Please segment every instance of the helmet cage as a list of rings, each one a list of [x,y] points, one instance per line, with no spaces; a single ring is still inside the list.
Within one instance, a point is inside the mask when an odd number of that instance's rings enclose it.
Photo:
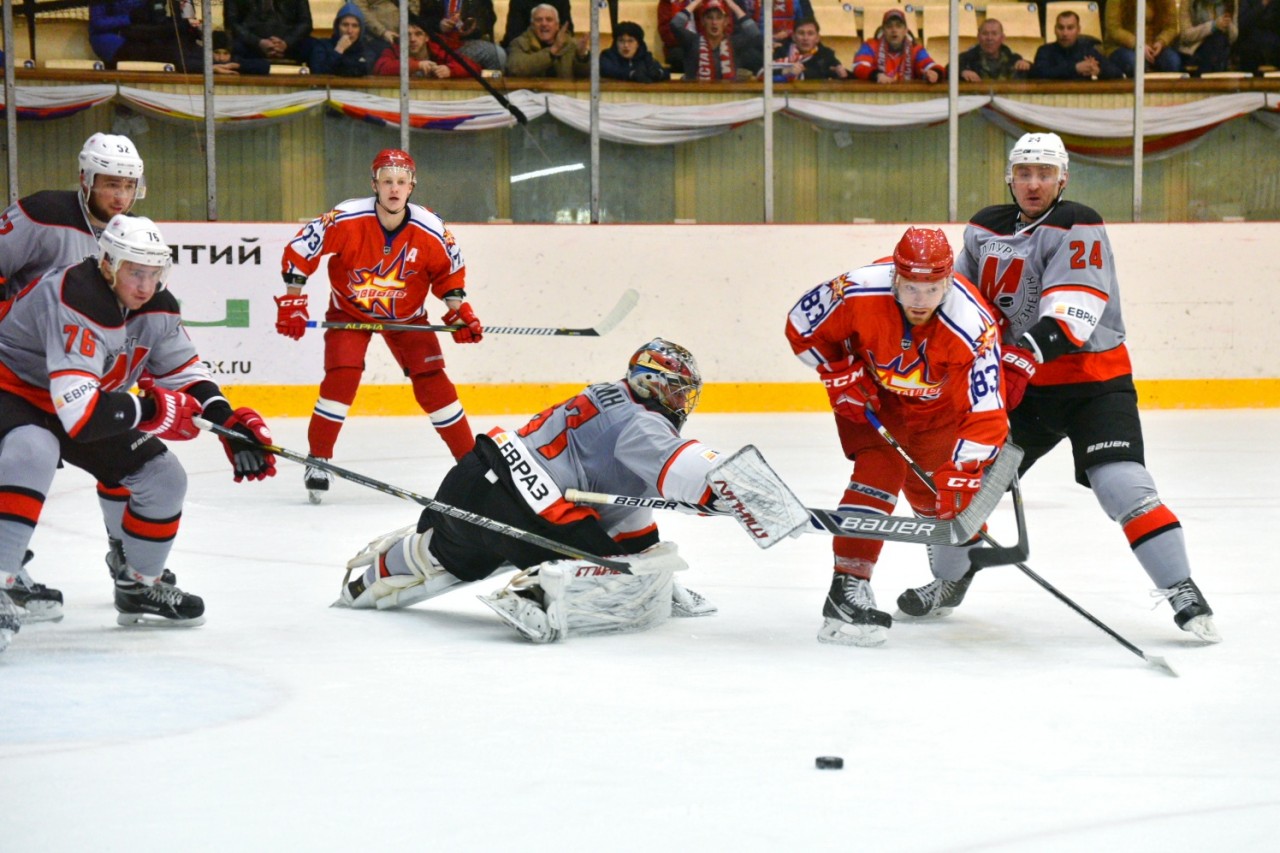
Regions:
[[[384,149],[377,154],[371,164],[371,179],[376,183],[379,178],[379,174],[385,169],[398,169],[407,172],[412,183],[416,184],[416,165],[411,155],[401,149]]]
[[[171,249],[164,241],[157,226],[150,218],[121,215],[113,217],[99,238],[100,257],[109,263],[113,279],[118,275],[121,264],[127,261],[144,266],[162,268],[157,290],[162,290],[166,287],[172,263]]]
[[[626,378],[632,391],[649,406],[668,416],[679,429],[697,406],[702,386],[702,379],[694,358],[685,348],[660,338],[655,338],[637,350],[630,359]]]
[[[84,195],[87,203],[98,175],[115,176],[137,180],[134,202],[145,198],[146,192],[143,161],[129,138],[121,135],[98,133],[87,139],[78,157]]]

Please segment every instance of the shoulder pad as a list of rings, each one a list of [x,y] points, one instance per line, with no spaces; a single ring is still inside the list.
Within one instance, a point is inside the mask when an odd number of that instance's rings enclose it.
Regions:
[[[1059,203],[1045,220],[1041,224],[1067,229],[1077,225],[1084,226],[1103,226],[1104,222],[1101,216],[1093,209],[1077,202],[1064,200]]]
[[[88,258],[65,270],[59,284],[61,302],[67,307],[84,316],[92,322],[103,327],[117,328],[123,325],[123,313],[109,285],[98,269],[97,258]]]
[[[59,191],[48,190],[35,193],[19,200],[18,203],[25,215],[34,223],[40,225],[69,227],[88,234],[92,233],[87,224],[80,205],[79,196],[76,191]]]
[[[159,313],[179,315],[180,311],[179,303],[174,295],[167,289],[158,292],[146,303],[132,314],[137,315],[149,313]]]
[[[969,224],[997,234],[1013,234],[1018,214],[1018,207],[1013,204],[991,205],[977,212],[971,219]]]

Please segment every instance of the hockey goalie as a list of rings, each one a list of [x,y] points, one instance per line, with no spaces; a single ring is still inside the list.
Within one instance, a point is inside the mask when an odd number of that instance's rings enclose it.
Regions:
[[[442,503],[560,542],[578,552],[626,560],[630,571],[620,571],[589,560],[566,560],[538,545],[427,508],[416,525],[389,533],[371,542],[350,561],[337,606],[384,609],[404,607],[512,567],[521,570],[504,588],[479,598],[513,627],[533,642],[552,642],[568,636],[647,630],[671,616],[710,616],[717,608],[675,580],[675,573],[688,567],[673,542],[661,542],[650,507],[578,505],[564,498],[570,488],[732,507],[740,523],[756,540],[786,537],[808,521],[804,509],[752,447],[728,456],[680,432],[697,403],[703,382],[693,356],[681,346],[656,337],[633,353],[622,380],[590,385],[578,395],[546,409],[517,430],[491,429],[445,476],[436,497]]]

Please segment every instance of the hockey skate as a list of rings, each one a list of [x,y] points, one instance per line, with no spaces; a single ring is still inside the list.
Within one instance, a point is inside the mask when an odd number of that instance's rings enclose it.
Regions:
[[[387,533],[372,541],[347,563],[347,570],[338,599],[333,606],[343,606],[355,609],[388,609],[405,607],[438,595],[462,581],[435,562],[428,550],[432,530],[419,535],[414,525]],[[386,573],[384,555],[396,548],[410,573]],[[377,565],[374,582],[367,583],[365,569]],[[350,575],[357,570],[361,570],[353,580]]]
[[[121,540],[109,537],[109,550],[104,557],[113,581],[121,578],[127,566],[127,561]],[[159,580],[170,585],[176,585],[176,575],[166,567],[161,573]]]
[[[543,589],[536,585],[521,587],[518,582],[519,577],[509,585],[493,593],[476,597],[496,613],[509,625],[530,641],[540,644],[554,642],[562,638],[567,626],[553,624],[544,605]]]
[[[25,622],[61,621],[63,617],[63,595],[60,591],[35,582],[25,568],[34,556],[32,551],[27,550],[23,560],[23,567],[18,572],[13,585],[8,591],[9,599],[19,608]]]
[[[950,614],[954,608],[961,604],[976,572],[975,568],[970,570],[957,581],[937,579],[921,587],[906,590],[897,599],[900,617],[921,620],[941,618]]]
[[[1178,627],[1193,634],[1205,643],[1218,643],[1223,639],[1218,632],[1212,618],[1213,612],[1196,584],[1190,577],[1167,589],[1160,589],[1153,591],[1152,595],[1168,600],[1174,611],[1175,622]]]
[[[142,577],[130,568],[127,575],[116,580],[114,600],[115,607],[118,612],[117,623],[122,626],[142,624],[184,627],[195,627],[204,623],[204,603],[200,597],[186,593],[175,586],[158,580],[149,586],[135,578]]]
[[[8,593],[0,588],[0,652],[7,648],[13,637],[19,632],[22,622],[20,610],[13,602]]]
[[[824,622],[816,636],[819,641],[825,643],[868,647],[881,645],[887,640],[892,621],[890,614],[876,609],[874,594],[868,581],[846,574],[836,573],[823,608]]]
[[[318,505],[322,502],[324,495],[328,491],[333,478],[329,471],[309,464],[304,471],[304,484],[307,490],[310,503]],[[329,461],[319,457],[313,457],[322,461]]]
[[[673,581],[671,616],[688,618],[715,615],[718,611],[718,607],[700,594]]]

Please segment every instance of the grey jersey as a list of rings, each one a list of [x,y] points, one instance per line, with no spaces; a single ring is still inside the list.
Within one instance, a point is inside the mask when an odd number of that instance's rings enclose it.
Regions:
[[[210,383],[198,397],[207,405],[219,391],[181,324],[177,301],[168,290],[160,291],[136,312],[123,310],[98,269],[96,259],[88,259],[76,265],[50,271],[5,307],[0,317],[0,389],[17,395],[43,410],[55,414],[71,438],[98,437],[125,431],[137,424],[141,410],[133,395],[126,393],[145,371],[162,387],[189,390],[198,383]]]
[[[52,269],[77,263],[87,257],[97,255],[99,234],[91,225],[78,191],[42,191],[20,199],[0,214],[0,274],[5,280],[3,298],[10,299],[25,286]]]
[[[1070,201],[1061,201],[1040,218],[1019,230],[1017,205],[1010,204],[987,207],[974,216],[964,231],[963,249],[956,261],[956,271],[970,279],[1003,316],[1003,341],[1013,343],[1043,318],[1053,318],[1062,328],[1074,351],[1096,353],[1114,350],[1125,342],[1125,332],[1113,254],[1102,218],[1092,208]]]
[[[535,512],[554,522],[572,518],[595,511],[566,503],[562,494],[568,488],[641,497],[660,497],[702,503],[711,498],[705,477],[719,453],[698,441],[682,437],[667,419],[637,401],[625,381],[591,385],[575,397],[546,410],[515,433],[496,429],[489,433],[507,462],[521,496]],[[651,510],[605,506],[597,507],[603,527],[614,537],[640,534],[654,527]]]

